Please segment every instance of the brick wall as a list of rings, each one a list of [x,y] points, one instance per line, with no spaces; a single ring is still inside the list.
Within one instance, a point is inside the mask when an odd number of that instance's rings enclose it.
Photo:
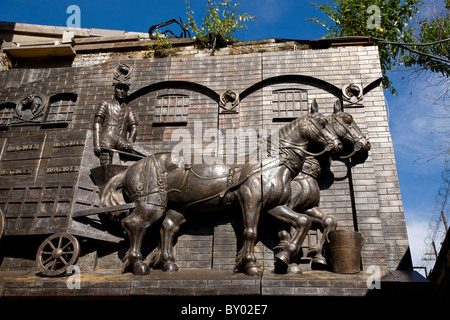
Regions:
[[[68,130],[83,131],[91,129],[94,113],[99,104],[112,98],[112,74],[119,61],[131,65],[133,69],[130,106],[136,113],[140,123],[137,144],[148,152],[170,151],[177,142],[170,140],[176,130],[186,130],[192,134],[195,151],[212,143],[195,139],[207,130],[219,132],[241,128],[270,131],[279,128],[284,122],[274,122],[273,102],[275,95],[288,89],[306,93],[307,107],[316,98],[322,113],[330,114],[343,86],[353,82],[365,87],[381,77],[378,53],[376,46],[348,46],[318,50],[307,49],[294,51],[292,43],[279,44],[269,43],[264,46],[243,46],[219,51],[215,57],[188,47],[184,52],[167,59],[149,59],[145,52],[84,54],[76,57],[73,68],[14,70],[0,71],[0,108],[14,103],[27,92],[38,91],[49,97],[62,93],[75,94],[77,98],[71,121],[65,126],[44,127],[39,125],[3,127],[0,138],[13,138],[18,134],[28,136],[44,131],[63,132]],[[321,207],[324,212],[337,217],[339,229],[358,229],[365,238],[362,254],[363,269],[373,265],[394,269],[411,267],[405,222],[392,144],[382,88],[378,86],[367,93],[359,106],[344,105],[345,111],[352,114],[360,128],[368,134],[372,147],[366,163],[352,168],[351,172],[354,200],[352,204],[350,183],[347,168],[343,163],[334,161],[331,168],[334,175],[321,181]],[[241,243],[240,216],[236,212],[229,216],[222,215],[201,223],[197,219],[184,228],[177,241],[176,250],[180,267],[195,267],[228,270],[233,268],[235,255]],[[171,95],[189,97],[188,115],[186,121],[179,123],[156,123],[156,102],[159,97]],[[277,243],[276,232],[270,228],[273,219],[264,215],[261,219],[263,233],[256,249],[258,258],[270,271],[273,263],[272,247]],[[227,88],[244,95],[234,113],[225,113],[218,105],[220,96]],[[120,264],[119,255],[114,252],[116,264]],[[243,141],[236,148],[244,148]],[[197,127],[201,122],[201,132]]]

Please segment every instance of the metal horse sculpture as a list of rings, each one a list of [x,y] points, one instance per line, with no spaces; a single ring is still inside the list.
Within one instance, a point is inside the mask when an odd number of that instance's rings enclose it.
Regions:
[[[188,214],[197,214],[201,212],[211,214],[228,209],[233,206],[240,206],[243,217],[243,247],[236,259],[235,271],[242,271],[249,275],[260,275],[262,271],[255,258],[254,247],[257,240],[257,227],[261,211],[273,210],[287,203],[291,195],[290,184],[292,180],[300,171],[307,155],[320,146],[320,155],[327,152],[338,153],[342,152],[342,145],[324,116],[318,112],[317,102],[313,102],[310,114],[297,119],[280,129],[280,155],[269,157],[256,164],[247,164],[237,167],[232,167],[225,165],[215,165],[195,164],[182,167],[175,161],[170,153],[157,153],[141,160],[131,166],[128,170],[112,179],[105,189],[110,195],[105,198],[114,198],[114,190],[118,190],[119,184],[123,186],[124,198],[137,204],[132,213],[122,220],[122,226],[127,231],[130,241],[130,247],[124,259],[123,271],[129,265],[135,274],[142,275],[150,273],[149,266],[143,262],[141,247],[144,233],[153,224],[165,216],[161,229],[161,260],[163,271],[177,271],[173,249],[173,237],[185,220]],[[102,200],[105,206],[109,201]]]
[[[317,264],[326,264],[326,261],[322,254],[326,235],[327,233],[336,229],[337,223],[336,219],[330,215],[326,215],[319,207],[320,197],[320,189],[318,180],[321,170],[321,164],[327,171],[329,168],[330,159],[319,157],[319,161],[313,158],[307,158],[300,174],[295,177],[291,183],[292,196],[286,206],[275,211],[269,212],[281,220],[290,223],[294,228],[292,235],[286,231],[281,231],[280,236],[282,241],[276,248],[282,250],[275,255],[275,271],[279,273],[285,273],[290,261],[299,251],[307,232],[311,226],[317,227],[322,230],[323,235],[316,248],[310,248],[310,254],[314,255],[312,261]],[[365,135],[363,135],[360,129],[354,121],[351,115],[343,111],[339,99],[334,103],[334,112],[326,118],[343,144],[345,156],[339,157],[342,160],[351,158],[351,164],[354,165],[364,162],[367,158],[371,146]],[[306,222],[300,224],[295,222],[301,220]],[[309,219],[309,223],[305,221]]]

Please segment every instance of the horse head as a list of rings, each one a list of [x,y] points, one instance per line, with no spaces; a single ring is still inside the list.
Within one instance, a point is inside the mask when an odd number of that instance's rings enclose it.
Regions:
[[[317,156],[326,152],[331,152],[332,155],[335,156],[339,155],[343,150],[343,146],[339,138],[335,132],[333,127],[326,117],[319,112],[319,108],[316,99],[314,99],[311,105],[310,112],[306,118],[306,122],[302,129],[304,131],[304,135],[307,136],[312,143],[311,150],[318,149],[322,148],[323,150],[317,154],[310,153],[309,155]]]
[[[281,143],[280,148],[287,148],[295,150],[304,158],[307,156],[319,156],[324,154],[330,152],[334,157],[342,152],[343,147],[341,142],[325,116],[318,111],[318,105],[315,99],[312,104],[310,113],[293,121],[289,124],[281,129],[279,139]]]
[[[367,159],[369,151],[371,147],[370,143],[356,123],[351,115],[343,111],[340,101],[338,99],[334,105],[334,112],[328,118],[329,124],[330,122],[334,130],[334,131],[342,142],[344,147],[343,154],[339,159],[346,159],[351,158],[351,162],[353,165],[362,163]]]

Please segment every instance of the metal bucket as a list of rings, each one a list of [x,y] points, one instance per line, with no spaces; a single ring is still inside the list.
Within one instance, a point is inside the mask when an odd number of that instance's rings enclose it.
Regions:
[[[327,238],[329,252],[329,256],[332,272],[343,274],[352,274],[360,272],[361,250],[364,240],[360,233],[355,231],[341,230],[336,230],[328,233]]]

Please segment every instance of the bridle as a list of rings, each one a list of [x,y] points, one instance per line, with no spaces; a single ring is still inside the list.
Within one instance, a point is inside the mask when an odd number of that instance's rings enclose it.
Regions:
[[[338,114],[332,114],[331,117],[332,117],[332,121],[335,121],[344,129],[345,133],[344,131],[345,136],[349,136],[352,141],[354,145],[354,149],[353,150],[349,155],[341,156],[340,157],[341,160],[348,159],[350,158],[356,153],[362,149],[364,145],[361,141],[362,140],[367,138],[361,134],[362,135],[356,134],[354,133],[347,124],[343,122],[341,118],[336,115]],[[342,129],[339,129],[335,127],[337,126],[333,126],[335,131],[339,131],[338,130],[342,132]]]
[[[308,123],[300,129],[304,137],[307,131],[312,131],[325,146],[321,152],[317,153],[313,153],[308,151],[304,148],[309,142],[301,143],[297,143],[281,138],[279,140],[282,145],[280,145],[280,149],[287,148],[291,148],[299,150],[307,155],[315,157],[322,155],[327,152],[331,151],[334,147],[334,141],[330,138],[324,134],[323,130],[316,121],[312,118],[308,116]]]

